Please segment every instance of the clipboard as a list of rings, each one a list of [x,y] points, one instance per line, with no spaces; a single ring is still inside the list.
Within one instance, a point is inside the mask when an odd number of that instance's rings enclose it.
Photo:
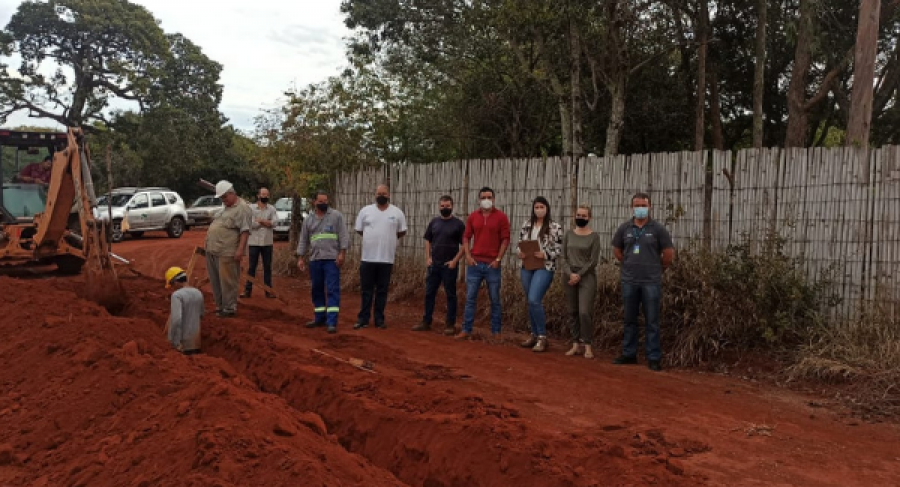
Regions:
[[[544,267],[544,260],[534,256],[535,253],[543,251],[542,250],[539,243],[537,240],[524,240],[519,242],[519,250],[526,256],[522,261],[523,268],[527,270],[537,270]]]

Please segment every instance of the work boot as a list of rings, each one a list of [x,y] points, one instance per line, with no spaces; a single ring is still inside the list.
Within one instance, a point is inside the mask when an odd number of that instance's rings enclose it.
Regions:
[[[545,336],[538,337],[536,345],[532,349],[533,352],[545,352],[548,347],[548,342]]]
[[[460,340],[470,340],[471,338],[471,334],[464,331],[461,332],[455,336],[455,339]]]
[[[375,327],[383,330],[387,328],[387,325],[384,323],[375,323]]]
[[[527,340],[522,343],[521,342],[521,347],[526,348],[530,348],[534,347],[537,343],[538,342],[538,338],[534,335],[530,335],[530,336]]]
[[[327,331],[328,334],[335,334],[337,333],[337,329],[336,326],[328,326]]]
[[[591,345],[586,344],[585,347],[584,357],[587,359],[592,359],[594,358],[594,354],[593,354]]]
[[[217,311],[217,316],[221,318],[234,318],[237,312],[233,311],[219,311],[218,313]]]
[[[661,371],[661,367],[660,362],[659,360],[651,360],[649,361],[648,362],[648,368],[652,371],[657,372]]]
[[[632,365],[637,364],[637,359],[635,356],[631,356],[621,355],[612,362],[617,365]]]
[[[574,356],[580,354],[581,350],[581,348],[580,344],[576,342],[577,343],[573,343],[572,348],[564,354],[567,356]],[[589,351],[589,346],[588,349]]]
[[[421,322],[412,328],[412,331],[430,331],[431,329],[431,323],[425,322]]]
[[[456,334],[456,330],[455,325],[446,325],[443,333],[444,333],[445,336],[453,336]]]
[[[304,326],[307,328],[315,328],[324,327],[327,325],[324,323],[313,321],[309,322]]]
[[[251,297],[251,293],[246,291],[239,294],[238,297],[242,299]]]
[[[367,323],[357,322],[358,323],[354,324],[353,329],[357,330],[369,327]]]

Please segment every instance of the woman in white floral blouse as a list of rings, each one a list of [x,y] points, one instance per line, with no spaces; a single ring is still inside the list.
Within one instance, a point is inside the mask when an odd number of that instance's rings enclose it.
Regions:
[[[531,327],[531,337],[522,344],[523,347],[530,348],[535,352],[544,352],[548,346],[546,332],[546,319],[542,301],[552,282],[555,274],[557,257],[561,254],[563,230],[561,225],[551,219],[549,202],[543,197],[539,196],[533,200],[531,217],[526,221],[520,231],[519,242],[530,240],[537,240],[540,245],[540,250],[534,256],[544,260],[544,266],[536,270],[521,269],[521,278],[524,291],[527,297]],[[519,247],[518,257],[523,260],[526,256]]]

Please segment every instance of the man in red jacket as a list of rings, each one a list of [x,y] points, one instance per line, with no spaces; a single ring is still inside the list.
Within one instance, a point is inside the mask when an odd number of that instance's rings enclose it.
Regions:
[[[510,224],[506,215],[494,207],[494,191],[488,186],[479,191],[480,207],[468,217],[463,240],[465,254],[468,267],[466,282],[467,292],[463,326],[461,333],[456,336],[457,339],[469,339],[473,328],[479,288],[486,280],[491,304],[491,330],[493,339],[499,339],[501,331],[501,306],[500,299],[501,277],[501,261],[506,252],[510,242]]]

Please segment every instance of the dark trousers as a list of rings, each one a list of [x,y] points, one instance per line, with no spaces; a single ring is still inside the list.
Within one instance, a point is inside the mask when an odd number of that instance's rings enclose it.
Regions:
[[[646,328],[645,341],[646,356],[648,360],[657,361],[661,359],[660,331],[660,313],[662,293],[662,286],[658,284],[636,284],[622,283],[624,306],[624,336],[623,355],[633,357],[637,356],[638,344],[638,320],[640,308],[643,307]]]
[[[337,326],[340,307],[340,272],[335,260],[319,260],[310,262],[309,267],[312,284],[312,298],[314,306],[315,322],[324,323],[330,326]]]
[[[262,255],[264,280],[265,285],[272,287],[272,268],[273,246],[249,246],[249,267],[248,274],[252,277],[256,278],[256,272],[260,257]],[[245,292],[248,296],[252,291],[252,283],[248,281],[245,287]]]
[[[458,266],[452,269],[443,263],[435,263],[427,269],[425,304],[425,310],[423,322],[428,324],[432,323],[433,315],[437,293],[442,285],[444,288],[447,300],[447,312],[445,324],[446,327],[455,326],[457,317],[457,290],[456,285],[459,273]]]
[[[362,303],[357,322],[368,325],[374,297],[374,322],[376,326],[384,325],[385,321],[384,311],[386,306],[388,291],[392,272],[393,264],[384,263],[360,262],[360,279],[362,299]]]

